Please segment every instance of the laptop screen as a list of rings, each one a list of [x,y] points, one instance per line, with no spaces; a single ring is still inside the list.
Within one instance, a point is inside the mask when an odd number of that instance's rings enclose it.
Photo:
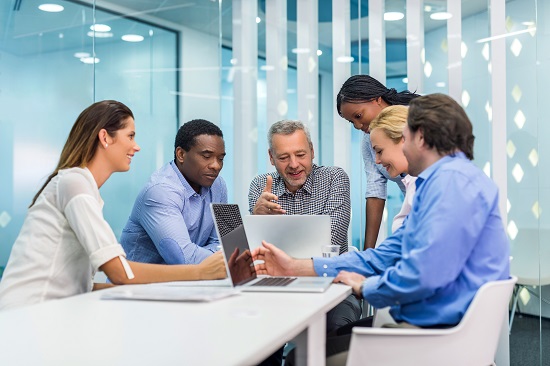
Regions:
[[[242,285],[257,278],[250,250],[238,205],[234,204],[217,204],[213,203],[211,206],[214,221],[223,250],[226,263],[230,273],[230,276],[234,286]]]

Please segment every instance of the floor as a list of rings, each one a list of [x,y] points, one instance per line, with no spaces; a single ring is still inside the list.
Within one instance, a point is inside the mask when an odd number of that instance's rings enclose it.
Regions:
[[[537,317],[526,315],[516,315],[514,321],[510,338],[510,366],[550,366],[550,320],[545,318],[541,320]],[[542,355],[541,352],[541,344],[542,346]],[[542,328],[542,336],[540,331]]]

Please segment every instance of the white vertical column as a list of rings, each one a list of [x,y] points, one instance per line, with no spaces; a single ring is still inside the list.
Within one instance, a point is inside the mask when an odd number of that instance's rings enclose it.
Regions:
[[[350,77],[351,69],[349,62],[341,62],[343,57],[347,57],[351,56],[350,51],[350,0],[332,0],[332,42],[333,60],[333,96],[332,100],[335,101],[338,93],[343,83]],[[350,175],[351,173],[351,153],[350,149],[351,129],[351,124],[346,122],[340,117],[336,108],[333,108],[333,146],[338,148],[333,148],[334,160],[334,165],[341,167]],[[340,56],[340,62],[338,61]]]
[[[368,4],[369,14],[368,18],[369,28],[369,74],[383,84],[386,84],[386,53],[385,30],[385,26],[383,17],[385,10],[385,0],[368,0]]]
[[[499,206],[500,212],[505,224],[507,224],[507,158],[505,153],[506,149],[507,124],[506,116],[506,39],[502,35],[506,33],[505,24],[505,0],[490,0],[490,13],[491,37],[502,36],[491,40],[491,61],[492,69],[491,76],[492,108],[493,115],[492,124],[492,176],[499,188]]]
[[[297,74],[297,84],[298,118],[307,125],[310,130],[312,140],[314,147],[319,147],[318,130],[318,110],[319,106],[318,85],[318,58],[317,54],[318,44],[318,0],[298,0],[297,5],[297,63],[298,67]],[[314,160],[318,161],[318,157]]]
[[[507,156],[504,152],[506,151],[507,122],[506,117],[506,38],[500,37],[506,33],[505,22],[505,0],[490,0],[489,5],[491,37],[498,37],[491,40],[491,61],[492,68],[491,75],[492,109],[493,113],[492,117],[492,177],[499,189],[499,208],[505,227],[507,226]],[[499,340],[495,361],[497,365],[510,366],[509,343],[508,332],[503,333],[508,327],[507,319],[503,319],[503,331]]]
[[[265,2],[266,8],[266,67],[267,111],[267,130],[273,123],[287,118],[288,109],[287,90],[287,70],[288,66],[287,45],[287,5],[286,0],[270,0]],[[267,158],[267,171],[272,170],[272,166]],[[263,136],[258,136],[258,138],[266,138]]]
[[[257,11],[257,1],[234,0],[232,4],[233,16],[233,53],[235,72],[233,85],[234,95],[234,159],[235,163],[234,180],[234,199],[239,205],[242,212],[248,212],[248,188],[252,179],[257,173],[257,145],[255,133],[257,126],[257,64],[258,60],[257,43],[257,25],[256,21]]]
[[[422,54],[424,53],[424,0],[407,0],[406,4],[407,54],[407,67],[408,89],[411,91],[421,94],[424,86]]]
[[[461,45],[462,41],[461,30],[461,24],[462,20],[461,13],[461,1],[455,0],[447,0],[447,11],[453,15],[447,22],[448,50],[448,77],[449,95],[459,102],[461,102],[462,90],[462,68]]]

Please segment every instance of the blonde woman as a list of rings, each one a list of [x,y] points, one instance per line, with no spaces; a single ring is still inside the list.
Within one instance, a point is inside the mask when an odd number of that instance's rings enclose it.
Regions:
[[[392,225],[392,232],[395,232],[402,224],[412,207],[412,203],[415,191],[415,185],[416,177],[408,176],[408,162],[403,153],[402,148],[404,142],[403,135],[403,130],[407,122],[408,107],[400,105],[385,107],[370,124],[370,135],[373,151],[374,149],[376,160],[376,164],[381,164],[392,178],[403,176],[402,181],[406,189],[404,201],[401,210],[394,218]]]
[[[0,285],[0,309],[12,308],[85,293],[102,287],[92,282],[96,270],[103,270],[113,284],[129,284],[184,280],[217,279],[227,276],[221,253],[216,253],[197,265],[158,265],[130,262],[125,259],[125,253],[102,214],[103,203],[99,190],[112,173],[128,171],[134,154],[141,149],[135,141],[135,126],[132,112],[128,107],[117,101],[107,100],[93,104],[82,112],[75,122],[62,151],[58,165],[35,196],[31,204],[19,235],[14,245]]]

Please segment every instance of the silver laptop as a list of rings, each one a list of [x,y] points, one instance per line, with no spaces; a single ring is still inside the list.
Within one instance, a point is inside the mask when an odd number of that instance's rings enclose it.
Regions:
[[[262,239],[275,245],[294,258],[309,258],[322,255],[322,246],[331,244],[331,221],[329,215],[248,215],[243,217],[243,221],[250,247],[254,249],[261,246]]]
[[[218,236],[220,240],[229,277],[233,286],[238,288],[242,291],[269,292],[324,292],[330,285],[333,279],[330,277],[280,277],[258,276],[255,270],[247,237],[238,206],[235,204],[216,204],[212,203],[211,209]]]

